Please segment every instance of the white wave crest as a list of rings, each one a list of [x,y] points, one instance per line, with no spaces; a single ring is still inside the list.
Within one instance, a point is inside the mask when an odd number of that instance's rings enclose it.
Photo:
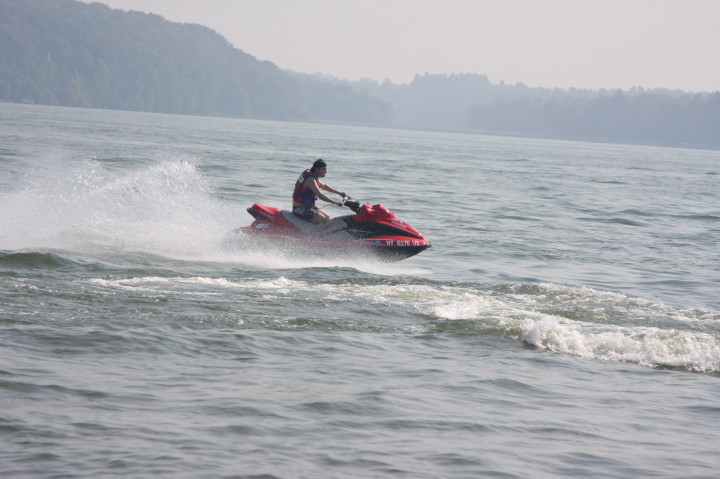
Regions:
[[[482,289],[465,286],[399,285],[368,286],[354,289],[376,303],[402,304],[407,308],[440,321],[471,321],[475,328],[479,323],[542,349],[587,358],[627,362],[653,367],[676,367],[701,372],[720,372],[720,313],[716,311],[678,308],[640,298],[635,298],[612,292],[599,291],[583,287],[572,287],[550,284],[529,284],[525,283]]]
[[[632,327],[616,327],[611,330],[600,332],[594,332],[583,327],[581,323],[563,321],[556,318],[547,317],[536,321],[526,320],[522,326],[522,339],[529,344],[553,351],[581,357],[635,363],[652,367],[678,367],[700,372],[720,371],[720,345],[718,338],[709,334],[671,329]]]

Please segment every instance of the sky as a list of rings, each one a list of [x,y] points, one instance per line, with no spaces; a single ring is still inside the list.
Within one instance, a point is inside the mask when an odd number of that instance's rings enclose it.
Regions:
[[[532,87],[606,89],[628,89],[633,87],[681,89],[687,91],[720,91],[720,0],[82,0],[87,2],[98,1],[114,8],[154,13],[173,21],[205,25],[218,32],[237,48],[279,67],[305,73],[321,73],[348,80],[367,78],[381,82],[387,79],[396,84],[410,83],[416,74],[485,73],[493,83],[523,83]]]

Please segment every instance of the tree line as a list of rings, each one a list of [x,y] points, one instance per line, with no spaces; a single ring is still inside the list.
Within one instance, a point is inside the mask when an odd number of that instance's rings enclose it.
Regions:
[[[658,93],[629,94],[621,91],[588,99],[571,99],[565,98],[541,99],[525,97],[510,101],[502,101],[487,105],[476,105],[469,107],[468,122],[472,128],[489,131],[521,132],[528,135],[571,139],[680,146],[720,148],[720,93],[709,93],[674,95]]]
[[[224,37],[204,26],[170,22],[157,15],[116,10],[99,3],[87,4],[72,0],[0,0],[0,101],[186,114],[297,121],[317,121],[439,130],[449,130],[589,140],[720,148],[720,92],[700,93],[638,88],[627,91],[531,88],[523,84],[493,84],[484,74],[418,75],[408,84],[364,80],[352,82],[321,75],[311,75],[281,70],[271,62],[261,61],[230,44]]]
[[[270,62],[261,61],[230,44],[225,38],[208,28],[199,25],[170,22],[157,15],[116,10],[99,3],[87,4],[71,0],[0,0],[0,101],[200,115],[209,115],[278,120],[307,120],[328,113],[318,100],[332,99],[350,113],[344,116],[335,114],[337,121],[388,121],[377,116],[387,113],[378,100],[348,88],[311,80],[299,82]]]
[[[296,85],[271,64],[257,61],[249,55],[233,48],[224,38],[205,27],[168,22],[159,16],[135,12],[120,12],[100,4],[85,4],[71,0],[0,0],[0,61],[2,68],[0,79],[0,99],[72,106],[208,115],[302,118],[302,98]]]
[[[720,148],[720,92],[689,93],[677,90],[634,88],[626,91],[608,90],[530,88],[524,84],[494,84],[484,75],[469,74],[433,75],[417,75],[410,84],[398,86],[388,82],[381,83],[369,81],[353,82],[354,88],[368,92],[389,102],[393,108],[395,122],[408,127],[430,129],[443,129],[552,138],[693,147]]]

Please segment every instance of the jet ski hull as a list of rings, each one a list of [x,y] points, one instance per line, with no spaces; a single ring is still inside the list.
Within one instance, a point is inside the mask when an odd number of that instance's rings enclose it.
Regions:
[[[289,211],[263,205],[257,203],[247,210],[256,219],[251,225],[236,229],[233,233],[236,241],[250,242],[255,246],[268,246],[287,255],[298,256],[308,255],[329,257],[370,256],[390,262],[403,260],[419,254],[433,245],[411,226],[401,221],[391,212],[381,205],[363,205],[356,214],[334,218],[320,236],[316,236],[317,226],[294,215]]]

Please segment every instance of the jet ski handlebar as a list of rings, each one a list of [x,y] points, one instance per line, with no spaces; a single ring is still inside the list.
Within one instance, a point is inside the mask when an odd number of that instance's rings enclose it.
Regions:
[[[349,208],[354,212],[357,213],[359,210],[361,206],[360,202],[351,198],[352,197],[346,197],[345,196],[343,205]]]

